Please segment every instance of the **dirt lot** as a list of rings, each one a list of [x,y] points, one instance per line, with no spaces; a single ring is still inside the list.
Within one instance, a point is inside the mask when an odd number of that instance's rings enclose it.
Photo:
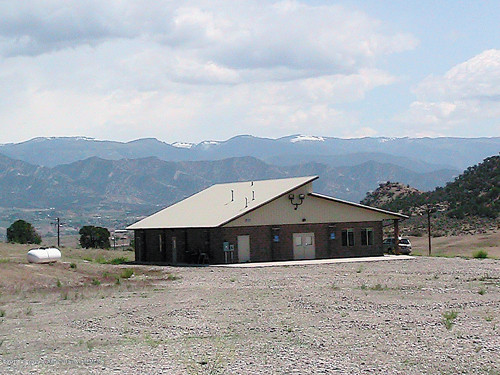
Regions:
[[[368,373],[397,374],[500,374],[500,261],[418,257],[412,260],[383,262],[241,269],[207,267],[179,268],[104,264],[124,253],[95,253],[90,262],[88,253],[81,250],[64,251],[64,262],[53,266],[24,264],[22,247],[0,248],[0,367],[3,373],[187,374],[345,374]]]

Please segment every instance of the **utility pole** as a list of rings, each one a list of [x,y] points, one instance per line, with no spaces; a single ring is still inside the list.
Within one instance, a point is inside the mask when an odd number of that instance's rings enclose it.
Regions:
[[[59,249],[60,246],[60,219],[59,217],[56,219],[57,223],[57,245]]]
[[[431,251],[432,247],[431,240],[431,221],[430,217],[431,211],[430,207],[427,207],[427,213],[428,239],[428,255],[431,256]]]
[[[55,222],[51,224],[58,226],[57,227],[57,246],[59,249],[60,245],[60,228],[61,224],[60,219],[61,218],[57,217]]]

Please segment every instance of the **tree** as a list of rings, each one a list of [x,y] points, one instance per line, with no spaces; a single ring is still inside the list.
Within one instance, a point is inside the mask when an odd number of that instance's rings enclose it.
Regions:
[[[29,223],[23,220],[16,220],[7,230],[7,241],[9,242],[25,244],[41,244],[41,237],[36,231],[34,227]]]
[[[80,245],[84,248],[100,248],[104,249],[110,247],[110,240],[109,242],[110,232],[106,228],[93,226],[84,226],[79,230],[80,238]]]

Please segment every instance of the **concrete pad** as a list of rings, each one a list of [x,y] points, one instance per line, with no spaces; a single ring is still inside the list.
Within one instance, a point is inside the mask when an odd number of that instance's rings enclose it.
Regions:
[[[222,264],[216,265],[212,265],[209,267],[219,267],[242,268],[274,267],[283,266],[301,266],[323,264],[348,263],[367,262],[387,261],[396,260],[408,260],[415,259],[415,257],[407,255],[383,255],[385,256],[369,257],[343,258],[329,259],[308,260],[286,261],[267,262],[245,263]]]

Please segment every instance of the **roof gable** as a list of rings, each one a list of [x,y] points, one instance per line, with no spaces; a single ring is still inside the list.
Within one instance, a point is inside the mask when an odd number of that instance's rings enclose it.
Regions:
[[[283,195],[318,178],[318,175],[305,177],[241,182],[217,184],[210,187],[156,213],[128,227],[128,229],[181,228],[212,227],[218,227],[262,206]]]

